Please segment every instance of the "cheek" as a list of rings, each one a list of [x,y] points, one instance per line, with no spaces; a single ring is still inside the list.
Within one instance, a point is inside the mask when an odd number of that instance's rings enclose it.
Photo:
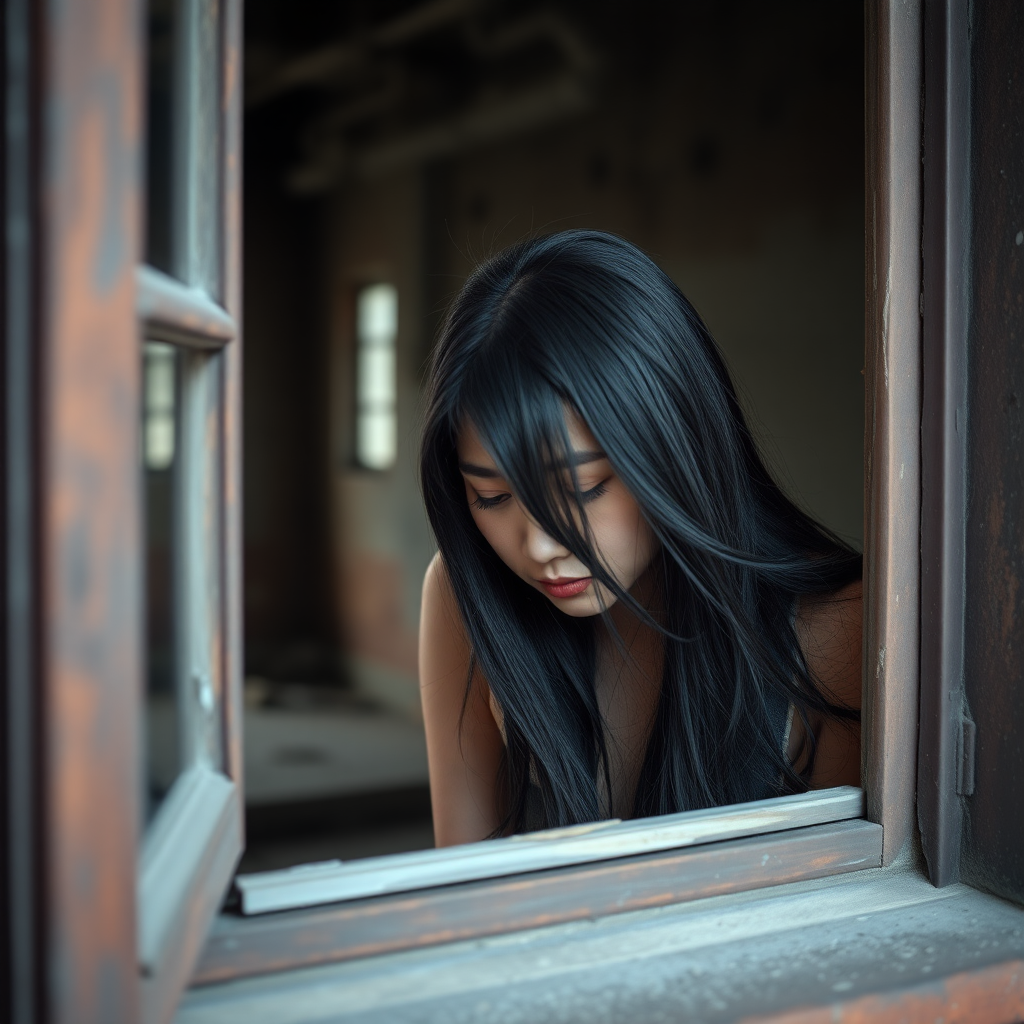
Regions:
[[[512,567],[510,560],[513,544],[509,523],[503,521],[505,516],[474,509],[471,513],[474,521],[484,538],[503,562]]]
[[[591,515],[591,522],[599,549],[606,558],[614,562],[621,571],[628,572],[645,566],[653,553],[654,539],[636,503],[630,495],[617,495],[615,500],[599,513]]]

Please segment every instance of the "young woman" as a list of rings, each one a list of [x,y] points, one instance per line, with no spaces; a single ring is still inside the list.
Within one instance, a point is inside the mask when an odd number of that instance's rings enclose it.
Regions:
[[[420,635],[420,673],[437,844],[444,845],[604,818],[646,816],[751,800],[822,786],[859,783],[861,557],[796,507],[777,487],[759,457],[718,349],[697,313],[669,278],[632,244],[603,232],[571,231],[519,244],[486,262],[470,278],[448,314],[432,361],[421,455],[421,484],[439,550],[425,578]]]

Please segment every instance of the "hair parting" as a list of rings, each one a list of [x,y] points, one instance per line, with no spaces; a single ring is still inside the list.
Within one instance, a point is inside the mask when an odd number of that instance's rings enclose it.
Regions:
[[[660,695],[630,815],[643,816],[745,801],[805,789],[814,759],[813,714],[857,718],[857,713],[835,704],[810,672],[795,635],[794,613],[800,595],[832,593],[861,575],[860,555],[798,508],[771,479],[750,433],[719,350],[701,319],[674,283],[643,252],[616,236],[594,231],[570,231],[521,243],[491,258],[474,272],[447,314],[432,357],[420,461],[421,482],[428,515],[477,665],[502,713],[506,742],[500,784],[505,816],[496,834],[593,821],[603,815],[600,779],[611,793],[605,733],[594,686],[598,622],[611,623],[606,611],[595,619],[566,616],[506,567],[475,527],[456,456],[459,433],[470,422],[528,514],[644,622],[657,628],[665,644]],[[566,424],[567,412],[580,416],[636,502],[660,546],[657,560],[658,614],[623,590],[595,551]],[[779,727],[790,711],[803,722],[806,741],[796,769],[786,756]],[[552,469],[567,469],[570,486],[552,487]],[[540,821],[531,819],[531,800],[540,808]]]

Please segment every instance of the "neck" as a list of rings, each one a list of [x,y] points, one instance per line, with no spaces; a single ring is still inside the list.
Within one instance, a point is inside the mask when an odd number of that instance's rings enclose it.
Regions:
[[[619,600],[608,610],[608,619],[598,628],[606,640],[613,640],[611,633],[617,633],[626,646],[627,650],[634,650],[638,642],[643,646],[660,645],[661,635],[648,619],[640,614],[630,603]],[[658,625],[664,625],[663,593],[653,563],[641,575],[627,593]]]

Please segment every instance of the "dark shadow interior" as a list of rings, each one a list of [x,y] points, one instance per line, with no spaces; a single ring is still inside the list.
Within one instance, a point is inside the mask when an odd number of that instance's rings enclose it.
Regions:
[[[863,9],[859,2],[731,3],[492,2],[433,0],[358,2],[248,0],[246,12],[245,208],[245,559],[247,871],[432,845],[424,743],[418,713],[415,652],[420,582],[434,550],[422,511],[414,470],[421,374],[441,312],[477,259],[525,236],[570,227],[596,227],[620,233],[652,254],[701,311],[726,354],[771,464],[788,490],[827,525],[859,545],[862,531],[864,206]],[[358,465],[357,305],[361,287],[383,282],[397,289],[393,463],[383,471]]]

